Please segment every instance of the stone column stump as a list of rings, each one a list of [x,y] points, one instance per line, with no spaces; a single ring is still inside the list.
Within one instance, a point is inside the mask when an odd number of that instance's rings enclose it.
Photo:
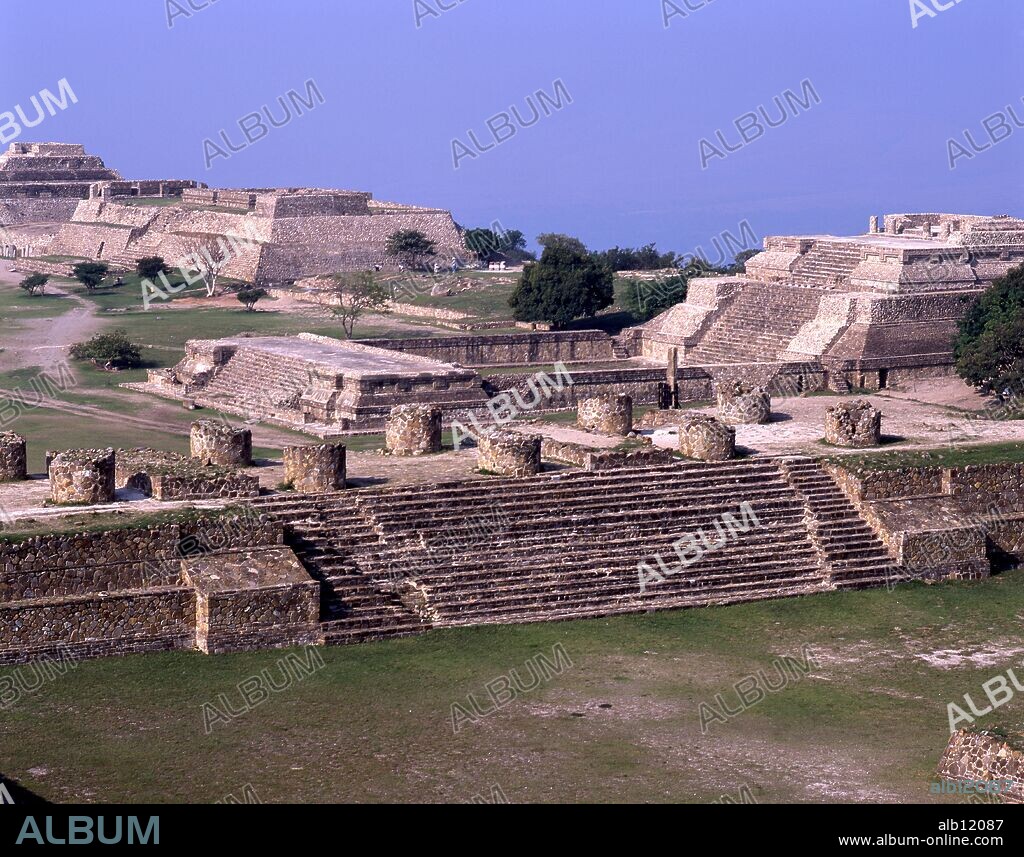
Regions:
[[[342,444],[329,444],[286,446],[283,450],[286,481],[291,484],[295,491],[306,493],[320,493],[337,491],[346,488],[346,447]]]
[[[480,469],[503,476],[524,477],[536,475],[541,471],[541,453],[542,439],[540,435],[529,435],[507,430],[499,430],[479,438],[478,449],[478,465]]]
[[[115,497],[115,453],[113,449],[99,450],[71,450],[56,454],[49,464],[49,475],[52,503],[59,504],[91,505],[114,502]]]
[[[608,435],[627,436],[633,429],[633,404],[630,395],[612,393],[581,399],[578,405],[577,425],[587,431]]]
[[[190,435],[190,445],[191,457],[198,460],[203,464],[230,467],[243,467],[250,466],[252,462],[252,437],[250,429],[235,429],[223,423],[209,420],[200,420],[192,423]]]
[[[688,458],[706,461],[726,461],[735,457],[735,444],[736,430],[715,417],[698,413],[687,415],[681,422],[679,428],[679,451]]]
[[[393,455],[407,456],[441,452],[442,411],[437,406],[413,404],[406,404],[393,407],[386,423],[386,450]]]
[[[771,399],[769,394],[763,387],[755,387],[734,381],[725,383],[719,386],[716,393],[719,417],[729,425],[748,424],[763,424],[770,422],[771,410]]]
[[[881,445],[881,422],[882,414],[866,400],[853,400],[830,407],[825,412],[825,441],[836,446],[855,448],[875,447]]]
[[[27,447],[25,438],[13,432],[0,433],[0,483],[5,482],[20,481],[27,478]]]

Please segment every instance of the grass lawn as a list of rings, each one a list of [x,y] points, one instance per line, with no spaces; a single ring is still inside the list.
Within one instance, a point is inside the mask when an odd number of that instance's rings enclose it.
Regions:
[[[958,467],[999,463],[1024,463],[1024,443],[1014,442],[1001,442],[988,444],[953,447],[944,447],[928,450],[845,456],[832,459],[846,467],[879,470],[912,467]]]
[[[48,799],[95,801],[216,801],[252,785],[261,801],[468,801],[498,784],[510,801],[712,801],[747,786],[758,801],[958,801],[928,793],[948,734],[947,702],[985,699],[980,685],[1019,660],[1018,617],[1024,609],[1024,572],[1012,572],[984,581],[822,595],[737,606],[575,622],[435,631],[422,637],[322,650],[323,667],[246,712],[237,684],[265,670],[281,684],[280,651],[208,657],[187,652],[88,661],[21,699],[0,717],[0,771]],[[802,676],[725,722],[713,721],[702,736],[698,710],[720,693],[732,709],[739,707],[732,684],[759,671],[778,681],[773,659],[786,655],[798,659],[806,643],[815,666]],[[515,670],[523,684],[532,678],[525,662],[560,643],[572,665],[455,733],[451,724],[453,702],[468,706],[470,693],[484,712],[494,707],[484,685]],[[979,727],[1024,728],[1024,705],[1015,700],[979,720]],[[240,715],[204,731],[202,704],[216,703],[222,693]],[[949,653],[976,654],[958,662]]]

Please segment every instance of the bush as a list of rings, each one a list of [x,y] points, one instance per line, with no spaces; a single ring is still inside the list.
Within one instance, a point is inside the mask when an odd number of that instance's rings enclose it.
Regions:
[[[73,266],[73,276],[86,287],[87,291],[91,291],[101,284],[108,272],[109,267],[106,263],[96,262],[82,262]]]
[[[98,334],[85,343],[76,343],[70,348],[70,353],[73,358],[81,360],[88,360],[99,366],[110,369],[125,369],[139,367],[142,362],[139,346],[132,343],[124,330],[119,329],[105,334]]]
[[[36,272],[26,277],[19,283],[19,287],[24,290],[30,295],[39,295],[44,293],[47,282],[48,284],[49,276]]]
[[[140,258],[137,261],[136,270],[140,278],[152,280],[169,271],[163,258],[158,256]]]
[[[527,264],[517,287],[508,300],[517,321],[548,322],[557,327],[563,327],[578,317],[591,317],[614,302],[614,276],[611,270],[594,259],[578,241],[559,236],[559,240],[548,241],[539,262]]]
[[[267,290],[249,285],[250,286],[243,286],[238,292],[236,296],[238,300],[245,306],[246,311],[252,312],[257,302],[268,295]]]

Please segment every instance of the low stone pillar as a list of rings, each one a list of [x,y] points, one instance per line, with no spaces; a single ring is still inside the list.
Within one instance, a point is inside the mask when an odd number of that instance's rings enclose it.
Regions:
[[[386,423],[386,449],[390,454],[406,456],[441,452],[442,411],[437,406],[413,404],[407,404],[393,407]]]
[[[305,493],[323,493],[344,489],[346,485],[346,447],[341,444],[321,444],[317,445],[287,446],[283,449],[286,482],[290,483],[294,490]]]
[[[19,481],[27,478],[27,448],[25,438],[13,432],[0,433],[0,483],[5,482]]]
[[[542,439],[540,435],[527,434],[506,430],[499,430],[479,438],[478,449],[478,466],[482,470],[502,476],[523,477],[537,475],[541,470],[541,455]]]
[[[879,219],[877,215],[872,215],[869,219],[869,233],[875,234],[879,232]]]
[[[104,450],[71,450],[55,454],[49,465],[49,476],[52,502],[56,504],[90,505],[113,502],[115,498],[115,451],[109,448]]]
[[[843,447],[860,448],[879,446],[881,442],[881,412],[875,408],[867,400],[852,400],[829,407],[825,414],[825,441],[830,444]]]
[[[213,465],[231,467],[244,467],[252,464],[252,440],[251,429],[236,429],[224,423],[210,420],[201,420],[191,423],[190,444],[191,457],[199,460],[205,465]]]
[[[735,444],[736,432],[734,428],[709,415],[694,413],[684,417],[679,426],[679,451],[688,458],[706,461],[725,461],[735,457]]]
[[[755,387],[735,381],[721,384],[716,393],[719,417],[729,425],[746,424],[763,424],[769,422],[771,414],[771,399],[769,394],[763,387]]]
[[[580,399],[578,405],[577,425],[584,430],[609,435],[627,436],[633,429],[633,402],[629,395],[612,393]]]

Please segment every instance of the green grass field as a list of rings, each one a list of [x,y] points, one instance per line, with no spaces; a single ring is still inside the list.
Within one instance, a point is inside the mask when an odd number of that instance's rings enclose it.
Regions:
[[[421,637],[319,651],[324,667],[247,711],[236,685],[265,669],[281,683],[280,651],[209,657],[176,653],[88,661],[21,699],[0,717],[0,770],[48,799],[98,801],[216,801],[251,786],[262,801],[468,801],[498,785],[510,801],[712,801],[747,786],[758,801],[955,801],[928,794],[936,764],[948,737],[947,703],[985,699],[980,685],[1020,659],[1018,620],[1024,606],[1024,571],[976,583],[910,584],[898,588],[601,620],[431,632]],[[734,683],[761,670],[775,679],[774,657],[798,657],[806,643],[815,665],[810,672],[724,723],[714,721],[702,736],[697,707],[721,694],[736,709]],[[452,705],[475,697],[482,711],[494,708],[484,686],[514,670],[529,680],[526,661],[561,644],[572,665],[495,711],[452,731]],[[1024,702],[1014,699],[978,723],[980,727],[1024,728]],[[201,707],[223,693],[239,716],[205,731]],[[970,657],[957,664],[953,651]]]

